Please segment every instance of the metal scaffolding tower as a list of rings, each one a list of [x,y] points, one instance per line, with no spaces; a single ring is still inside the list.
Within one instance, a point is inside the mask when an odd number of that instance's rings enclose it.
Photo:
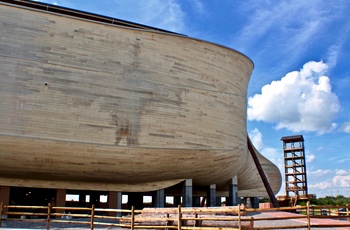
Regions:
[[[289,197],[291,192],[298,199],[302,199],[308,196],[307,180],[305,160],[304,143],[304,139],[302,135],[296,135],[294,136],[287,136],[280,138],[283,142],[284,157],[285,173],[285,182],[286,196]]]

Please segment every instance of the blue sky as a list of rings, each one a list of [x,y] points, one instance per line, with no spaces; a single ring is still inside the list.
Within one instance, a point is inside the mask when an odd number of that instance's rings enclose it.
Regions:
[[[244,53],[254,61],[255,67],[248,90],[248,121],[247,130],[257,148],[283,171],[283,155],[281,137],[302,134],[305,140],[309,193],[317,194],[318,197],[341,194],[350,197],[350,64],[350,5],[350,1],[346,0],[292,0],[246,0],[242,1],[234,0],[118,0],[49,0],[44,2],[109,16],[177,32],[230,47]],[[279,193],[284,195],[284,186]]]

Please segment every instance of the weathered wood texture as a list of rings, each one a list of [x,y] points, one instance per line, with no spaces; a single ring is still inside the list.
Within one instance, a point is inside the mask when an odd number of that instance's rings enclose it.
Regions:
[[[5,185],[107,190],[124,191],[140,191],[161,189],[191,177],[195,186],[217,185],[219,189],[225,187],[232,176],[238,175],[240,191],[253,195],[266,194],[251,157],[247,152],[246,113],[246,92],[253,65],[250,59],[238,52],[215,44],[182,36],[133,29],[95,23],[84,20],[0,4],[0,152],[0,184]],[[259,155],[275,193],[280,189],[280,174],[275,165]]]

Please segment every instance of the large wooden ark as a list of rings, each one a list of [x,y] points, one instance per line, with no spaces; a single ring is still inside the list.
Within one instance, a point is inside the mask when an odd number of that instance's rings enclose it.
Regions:
[[[80,12],[69,14],[7,3],[2,1],[0,7],[0,185],[49,188],[124,191],[134,192],[159,190],[179,183],[188,178],[192,178],[194,187],[200,189],[215,183],[218,190],[225,190],[231,178],[237,176],[240,196],[265,196],[266,191],[247,146],[246,115],[248,84],[253,67],[252,61],[244,55],[230,48],[166,31],[136,24],[123,24],[94,19],[95,15],[88,16]],[[263,169],[274,192],[278,192],[281,182],[279,169],[257,152]]]

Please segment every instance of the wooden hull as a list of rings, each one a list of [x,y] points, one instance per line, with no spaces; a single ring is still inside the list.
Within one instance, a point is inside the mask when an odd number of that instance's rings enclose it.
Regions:
[[[192,178],[195,186],[202,187],[215,183],[220,188],[226,187],[230,178],[238,174],[240,192],[253,195],[266,194],[261,188],[262,184],[252,160],[247,152],[246,111],[246,93],[253,64],[247,57],[234,50],[207,42],[173,34],[112,26],[13,6],[0,4],[1,28],[0,47],[0,66],[1,70],[0,87],[0,185],[124,191],[145,191],[161,189],[178,183],[187,178]],[[260,155],[275,192],[280,188],[280,176],[277,167]]]

